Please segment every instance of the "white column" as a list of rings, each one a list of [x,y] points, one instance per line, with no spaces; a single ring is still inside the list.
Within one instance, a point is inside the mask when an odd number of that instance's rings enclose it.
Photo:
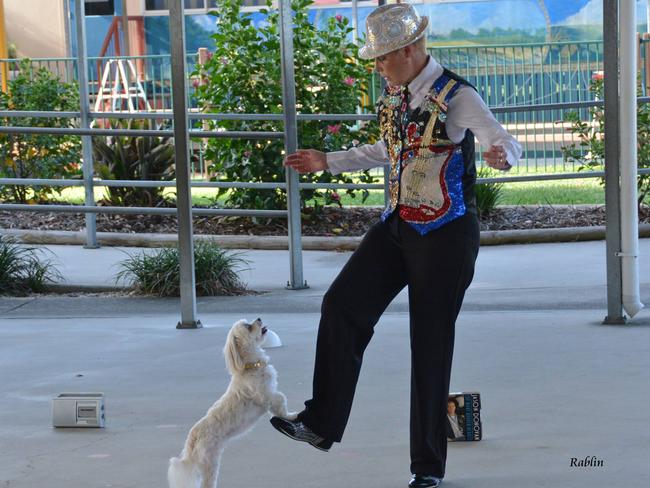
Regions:
[[[623,306],[626,312],[632,317],[645,306],[640,302],[639,286],[638,245],[637,162],[637,52],[638,48],[636,18],[636,0],[620,0],[620,106],[621,156],[620,165],[621,187],[621,243]]]

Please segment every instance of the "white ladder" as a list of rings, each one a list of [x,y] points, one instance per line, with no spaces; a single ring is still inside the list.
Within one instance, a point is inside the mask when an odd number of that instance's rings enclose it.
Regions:
[[[101,82],[99,86],[95,102],[95,112],[103,112],[106,106],[106,101],[110,102],[110,111],[114,112],[123,111],[124,103],[126,100],[126,106],[129,112],[137,112],[142,101],[146,111],[150,111],[151,107],[147,98],[146,93],[142,84],[138,79],[135,66],[132,60],[116,59],[109,59],[105,66],[101,75]],[[131,79],[135,81],[131,83]]]

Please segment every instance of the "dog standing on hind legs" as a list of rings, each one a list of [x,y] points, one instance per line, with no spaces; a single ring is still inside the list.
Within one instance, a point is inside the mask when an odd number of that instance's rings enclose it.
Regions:
[[[252,323],[242,320],[234,324],[229,332],[224,349],[224,354],[231,381],[226,391],[197,423],[191,428],[180,456],[170,459],[168,474],[169,488],[216,488],[220,459],[227,441],[248,431],[262,415],[269,411],[275,416],[293,420],[297,419],[297,413],[287,411],[287,400],[283,393],[277,390],[277,374],[261,346],[267,330],[259,318]]]

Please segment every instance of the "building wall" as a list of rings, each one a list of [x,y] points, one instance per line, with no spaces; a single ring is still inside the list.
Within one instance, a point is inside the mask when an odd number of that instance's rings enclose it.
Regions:
[[[4,0],[7,37],[8,42],[16,45],[19,57],[63,57],[67,55],[66,31],[64,9],[64,2],[60,0]]]

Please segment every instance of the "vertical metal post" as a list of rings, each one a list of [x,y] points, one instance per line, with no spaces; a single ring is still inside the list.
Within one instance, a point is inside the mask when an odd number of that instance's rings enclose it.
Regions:
[[[358,14],[358,0],[352,0],[352,12],[353,34],[353,41],[356,45],[359,37]]]
[[[286,154],[294,153],[298,146],[295,83],[292,12],[290,0],[280,0],[280,33],[284,123],[285,141],[285,150]],[[287,168],[286,172],[289,238],[290,268],[290,279],[286,287],[294,290],[307,288],[307,284],[303,278],[300,203],[300,195],[298,173],[291,168]]]
[[[73,56],[72,45],[73,47],[71,21],[72,19],[69,0],[63,0],[63,7],[64,27],[65,35],[65,57],[69,58]],[[66,62],[66,82],[71,83],[74,79],[74,64]]]
[[[130,45],[129,26],[127,4],[127,0],[122,0],[121,6],[122,30],[122,39],[126,56],[131,56]]]
[[[390,166],[383,165],[384,190],[384,206],[388,206],[390,202],[390,184],[389,180],[390,174]],[[386,83],[383,77],[380,77],[380,88],[382,95],[385,88]],[[386,0],[378,0],[378,6],[386,5]]]
[[[618,0],[604,0],[603,4],[604,56],[604,77],[605,129],[606,133],[605,146],[606,233],[607,298],[607,315],[604,320],[604,324],[621,324],[625,323],[622,305],[622,269],[621,260],[617,256],[621,249],[620,171],[620,123],[619,108],[620,104],[619,83],[619,50],[618,46],[619,34],[619,9]]]
[[[85,0],[75,0],[75,13],[77,48],[77,74],[79,86],[80,104],[80,127],[84,129],[90,128],[90,106],[88,88],[88,70],[85,28]],[[83,172],[85,196],[85,206],[95,206],[93,178],[93,167],[92,136],[81,136],[82,143]],[[88,212],[85,216],[86,230],[86,248],[98,248],[96,229],[96,214]]]
[[[5,59],[9,59],[5,21],[4,8],[4,0],[0,0],[0,58]],[[6,92],[8,87],[9,73],[8,64],[5,62],[1,62],[0,66],[1,88],[2,92]]]
[[[169,0],[169,7],[172,80],[172,100],[174,131],[178,227],[178,245],[180,265],[180,281],[181,320],[177,325],[177,329],[192,329],[201,327],[201,323],[197,319],[194,260],[191,193],[190,184],[187,90],[184,11],[183,0]]]
[[[639,234],[638,221],[638,166],[637,87],[639,39],[636,30],[636,2],[632,0],[622,0],[620,4],[619,17],[619,25],[620,117],[620,126],[621,148],[620,152],[621,224],[621,252],[618,256],[622,263],[622,291],[623,309],[631,319],[645,306],[640,300],[638,255],[639,251],[638,240]]]

